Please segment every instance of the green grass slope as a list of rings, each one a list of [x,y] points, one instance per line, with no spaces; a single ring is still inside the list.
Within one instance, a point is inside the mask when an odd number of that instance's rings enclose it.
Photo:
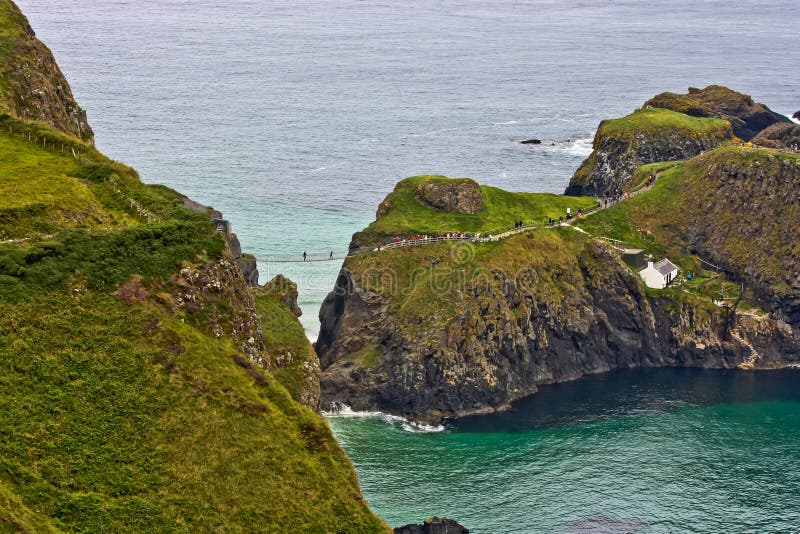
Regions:
[[[623,118],[604,120],[597,131],[604,135],[609,135],[618,137],[632,135],[646,131],[665,129],[672,130],[676,129],[697,134],[704,134],[721,130],[727,130],[729,126],[726,120],[701,117],[695,117],[667,109],[652,107],[654,108],[642,108]]]
[[[655,252],[678,257],[691,250],[762,289],[765,300],[777,301],[795,298],[794,280],[800,260],[800,242],[797,238],[796,224],[800,217],[797,188],[800,184],[800,155],[776,150],[725,146],[667,168],[659,177],[652,189],[579,222],[580,226],[592,234],[621,240]]]
[[[289,392],[296,401],[315,409],[319,399],[319,368],[318,359],[302,325],[295,314],[285,303],[287,293],[293,292],[293,303],[296,308],[297,291],[295,284],[280,275],[266,285],[252,290],[256,308],[261,320],[266,352],[269,356],[272,374]]]
[[[207,216],[181,208],[182,196],[164,187],[141,185],[133,171],[88,150],[77,158],[39,147],[25,135],[0,134],[0,146],[4,147],[0,231],[5,238],[30,238],[0,245],[0,530],[45,531],[49,528],[70,532],[325,531],[380,531],[385,528],[363,502],[353,468],[321,417],[294,401],[283,385],[242,355],[240,322],[255,314],[242,280]],[[296,333],[307,343],[301,328],[273,310],[262,310],[287,339]],[[190,275],[227,265],[230,280]]]
[[[431,209],[421,204],[415,197],[416,188],[421,184],[430,182],[463,181],[467,179],[453,179],[442,176],[416,176],[402,180],[382,203],[380,216],[364,230],[354,235],[353,242],[359,246],[375,246],[394,236],[409,237],[420,234],[435,234],[451,232],[488,233],[497,233],[513,228],[516,221],[522,221],[528,224],[540,224],[549,217],[557,218],[566,214],[566,208],[587,210],[595,205],[594,199],[583,197],[571,197],[546,193],[516,193],[489,186],[481,186],[483,197],[483,208],[480,213],[472,215],[442,212]]]

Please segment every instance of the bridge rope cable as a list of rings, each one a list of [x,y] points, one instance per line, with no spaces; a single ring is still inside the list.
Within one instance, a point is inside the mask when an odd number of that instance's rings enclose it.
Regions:
[[[270,255],[256,258],[258,262],[273,263],[315,263],[331,261],[341,261],[356,255],[371,252],[378,252],[396,248],[420,246],[443,242],[468,242],[477,243],[494,242],[515,235],[540,228],[554,228],[560,226],[572,226],[576,221],[609,208],[617,204],[640,194],[652,188],[654,181],[614,199],[599,200],[597,204],[586,211],[581,211],[581,215],[562,221],[551,218],[543,219],[541,227],[533,224],[491,232],[472,233],[466,232],[452,232],[442,235],[430,236],[424,235],[419,238],[403,239],[368,249],[355,249],[343,255],[307,255],[304,259],[302,254],[292,255]],[[613,248],[630,247],[630,244],[609,238],[598,237],[612,243]]]

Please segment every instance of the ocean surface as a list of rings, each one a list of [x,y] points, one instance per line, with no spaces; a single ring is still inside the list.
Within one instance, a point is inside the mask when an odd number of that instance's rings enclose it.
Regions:
[[[475,533],[661,533],[684,532],[713,533],[795,533],[800,531],[800,370],[754,372],[659,369],[619,371],[558,385],[542,387],[537,394],[514,405],[509,412],[460,420],[438,433],[412,433],[403,422],[361,417],[331,417],[331,427],[353,460],[369,505],[394,526],[438,514],[457,519]]]
[[[244,248],[260,257],[296,258],[345,252],[351,235],[373,220],[377,204],[401,178],[419,173],[466,177],[511,190],[563,192],[572,173],[590,152],[591,139],[600,120],[629,113],[655,94],[718,83],[747,93],[788,116],[800,109],[800,9],[795,1],[577,1],[421,1],[17,0],[38,34],[54,52],[95,131],[98,148],[137,169],[145,182],[163,183],[220,210],[231,220]],[[367,496],[376,511],[394,525],[446,512],[479,532],[592,531],[799,531],[798,398],[774,396],[768,387],[776,377],[800,390],[797,374],[730,375],[698,386],[713,399],[698,401],[694,392],[669,394],[633,381],[610,397],[600,390],[589,396],[553,392],[553,414],[539,397],[516,416],[469,420],[435,434],[417,434],[378,418],[332,419],[332,426],[355,462]],[[312,340],[318,335],[318,306],[333,284],[341,262],[283,263],[259,262],[262,283],[281,272],[299,283],[303,324]],[[724,380],[744,381],[768,395],[712,397]],[[517,143],[532,136],[544,142],[536,147]]]

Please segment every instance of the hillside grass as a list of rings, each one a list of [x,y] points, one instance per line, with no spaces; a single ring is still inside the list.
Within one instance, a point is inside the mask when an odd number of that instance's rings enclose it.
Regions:
[[[774,195],[765,197],[761,189],[752,191],[742,198],[722,196],[731,185],[709,176],[710,168],[763,169],[787,160],[793,165],[800,160],[800,155],[771,149],[754,149],[728,145],[672,166],[661,174],[652,189],[575,223],[593,235],[620,240],[660,256],[667,255],[685,270],[703,270],[702,263],[687,256],[684,251],[699,245],[688,240],[689,231],[708,233],[706,248],[712,248],[727,260],[730,267],[741,271],[756,269],[778,293],[791,292],[786,277],[785,260],[800,257],[800,243],[790,236],[796,235],[796,221],[800,219],[800,208],[795,198],[779,198]],[[738,182],[737,187],[748,189],[762,186],[744,181]],[[750,202],[759,199],[758,209],[752,209]]]
[[[466,179],[452,179],[441,176],[416,176],[402,180],[382,203],[387,209],[378,219],[353,238],[358,244],[377,245],[394,236],[409,237],[420,234],[436,234],[452,232],[495,234],[513,228],[517,220],[529,225],[539,225],[551,217],[555,219],[566,215],[566,208],[571,208],[574,214],[579,208],[585,211],[596,205],[595,199],[584,197],[571,197],[546,193],[516,193],[489,186],[480,186],[483,193],[483,208],[479,214],[469,215],[443,212],[430,209],[415,199],[416,187],[425,182],[462,181]]]
[[[639,166],[633,172],[630,180],[624,185],[623,190],[625,192],[634,191],[642,187],[651,175],[660,173],[683,163],[686,160],[674,160],[676,161],[658,162]]]
[[[307,365],[313,365],[317,357],[302,325],[297,318],[281,301],[281,294],[277,292],[266,292],[263,287],[253,291],[255,305],[261,319],[266,351],[272,361],[271,373],[289,392],[295,400],[302,401],[302,392],[310,386],[305,382],[308,375]],[[277,357],[285,358],[290,355],[290,361],[284,362],[278,362]]]
[[[578,272],[576,257],[588,241],[588,237],[569,228],[543,228],[512,236],[497,242],[477,243],[438,243],[425,246],[386,250],[379,253],[356,255],[347,259],[344,265],[351,273],[359,288],[380,293],[387,299],[392,314],[400,319],[419,336],[435,333],[452,319],[455,315],[471,298],[473,286],[485,284],[497,287],[502,276],[511,280],[527,280],[530,272],[537,271],[535,291],[542,297],[554,302],[564,297],[572,287]],[[362,353],[354,356],[364,366],[374,365],[380,356],[370,347]]]
[[[239,364],[231,357],[238,352],[230,339],[215,339],[148,303],[129,305],[110,295],[92,292],[76,296],[52,291],[13,305],[0,301],[0,391],[0,487],[10,488],[10,503],[37,511],[33,520],[67,531],[104,532],[289,531],[380,531],[383,527],[358,498],[355,472],[322,418],[296,403],[272,376]]]
[[[627,116],[617,119],[603,120],[599,128],[599,134],[610,135],[627,135],[654,129],[677,129],[699,133],[704,133],[712,131],[729,129],[729,123],[722,119],[695,117],[666,109],[654,107],[650,108],[644,107]]]
[[[22,39],[25,35],[22,29],[24,20],[16,6],[9,0],[0,0],[0,114],[7,112],[10,108],[8,100],[10,97],[10,90],[11,86],[8,71],[14,57],[15,50],[18,40]]]
[[[144,186],[132,169],[108,159],[86,145],[39,124],[8,118],[0,121],[0,188],[0,231],[5,238],[32,237],[28,242],[0,244],[0,530],[39,532],[243,532],[260,531],[379,532],[387,529],[363,501],[353,467],[321,417],[295,401],[280,380],[293,387],[289,376],[275,377],[249,363],[235,339],[212,331],[216,313],[235,312],[246,304],[221,293],[214,298],[215,314],[202,301],[190,314],[165,292],[181,269],[229,259],[224,241],[207,216],[182,208],[183,196],[163,186]],[[271,347],[310,347],[299,322],[273,308],[261,308]],[[64,139],[78,154],[61,155],[60,144],[39,148],[38,141]],[[144,290],[125,300],[120,287],[141,286]],[[11,122],[14,133],[2,131]]]

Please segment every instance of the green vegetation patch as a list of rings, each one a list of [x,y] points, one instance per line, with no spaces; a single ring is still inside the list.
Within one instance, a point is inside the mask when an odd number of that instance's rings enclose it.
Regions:
[[[691,116],[671,110],[653,107],[654,108],[642,108],[623,118],[603,120],[599,128],[599,135],[626,135],[654,129],[678,129],[698,133],[719,132],[717,131],[730,132],[730,125],[727,121],[720,119]]]
[[[13,514],[18,524],[50,524],[67,531],[114,532],[281,531],[380,531],[384,528],[361,501],[354,471],[322,418],[294,402],[282,386],[241,357],[230,339],[215,339],[148,302],[130,305],[112,296],[93,292],[77,296],[54,292],[12,306],[0,300],[0,485],[0,513]],[[35,517],[26,517],[25,510],[36,510]]]
[[[376,246],[395,236],[409,237],[421,234],[437,235],[441,233],[456,232],[496,234],[513,228],[517,220],[529,225],[542,225],[550,217],[557,219],[566,215],[566,209],[570,207],[574,213],[579,209],[586,211],[596,205],[594,199],[583,197],[573,197],[543,193],[515,193],[488,186],[480,186],[483,193],[483,208],[479,214],[471,215],[442,212],[423,206],[415,197],[416,189],[420,184],[428,182],[461,181],[466,179],[452,179],[441,176],[416,176],[401,181],[382,203],[383,213],[363,231],[356,234],[353,239],[359,246]]]
[[[651,175],[657,175],[684,162],[684,160],[674,160],[676,161],[660,162],[638,166],[634,171],[629,182],[624,185],[623,190],[626,192],[634,191],[642,187]]]
[[[357,286],[363,289],[380,293],[387,301],[391,315],[398,318],[409,337],[436,340],[445,326],[470,310],[484,305],[492,306],[494,292],[501,292],[505,283],[527,284],[527,291],[537,296],[537,300],[556,303],[583,284],[577,258],[589,241],[586,236],[570,228],[542,228],[490,243],[438,243],[420,247],[396,249],[353,256],[346,260],[345,267],[350,270]],[[381,357],[369,348],[356,356],[365,367]]]
[[[301,324],[292,311],[283,304],[280,288],[271,292],[259,287],[253,293],[256,308],[261,319],[266,351],[271,361],[273,375],[290,393],[295,400],[303,401],[303,394],[310,386],[307,380],[309,373],[308,366],[318,367],[316,354]],[[313,384],[318,388],[318,377],[314,376],[317,383]]]

